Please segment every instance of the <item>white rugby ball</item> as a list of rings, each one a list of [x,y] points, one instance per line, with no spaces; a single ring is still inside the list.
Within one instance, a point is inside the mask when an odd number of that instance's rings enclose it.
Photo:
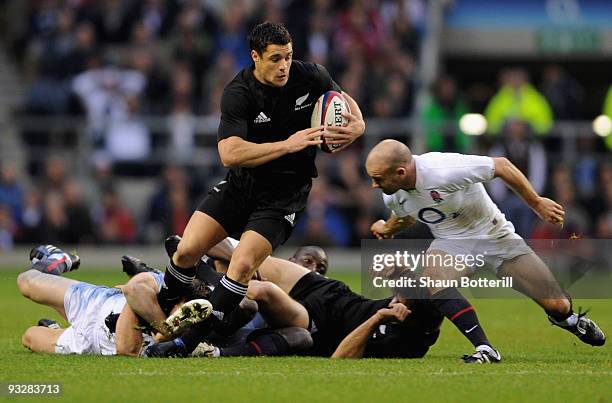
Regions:
[[[311,116],[311,127],[323,126],[345,126],[349,123],[346,118],[341,115],[344,112],[350,113],[350,108],[344,97],[339,92],[333,91],[328,91],[318,98]],[[340,147],[340,145],[332,145],[327,142],[332,139],[329,135],[321,135],[320,137],[323,141],[319,146],[324,152],[331,153],[336,149]]]

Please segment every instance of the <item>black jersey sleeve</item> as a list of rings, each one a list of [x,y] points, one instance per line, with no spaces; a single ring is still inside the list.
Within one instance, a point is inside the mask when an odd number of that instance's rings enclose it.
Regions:
[[[233,88],[226,88],[223,93],[221,100],[221,115],[217,139],[219,141],[228,137],[237,136],[245,139],[247,135],[247,108],[245,94]]]
[[[330,90],[341,92],[342,90],[340,86],[333,80],[328,71],[325,67],[319,64],[316,64],[317,69],[322,92],[332,91]]]

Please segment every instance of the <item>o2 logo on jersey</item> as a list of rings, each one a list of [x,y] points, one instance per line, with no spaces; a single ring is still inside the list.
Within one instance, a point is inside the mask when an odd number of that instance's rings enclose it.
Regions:
[[[446,215],[441,211],[435,208],[427,207],[419,210],[418,215],[419,220],[428,224],[437,224],[441,222],[446,219]]]

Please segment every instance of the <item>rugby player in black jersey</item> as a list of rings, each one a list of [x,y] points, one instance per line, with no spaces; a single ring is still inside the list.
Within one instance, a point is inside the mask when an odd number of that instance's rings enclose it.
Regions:
[[[225,88],[221,101],[221,120],[218,132],[218,148],[222,164],[229,169],[226,178],[215,185],[191,217],[176,251],[170,260],[165,275],[165,286],[159,296],[161,308],[169,306],[185,291],[194,277],[196,262],[212,247],[228,236],[240,237],[240,244],[235,251],[227,272],[210,296],[216,318],[221,318],[234,310],[246,294],[248,282],[257,268],[276,247],[286,241],[292,232],[296,218],[305,208],[313,177],[317,176],[315,157],[323,126],[310,128],[310,119],[316,100],[327,91],[340,89],[323,66],[294,60],[291,36],[282,24],[266,22],[255,27],[248,36],[253,65],[242,70]],[[348,146],[363,134],[365,125],[359,106],[348,94],[343,93],[351,112],[344,115],[348,122],[346,126],[325,129],[333,132],[332,145],[338,145],[337,152]]]
[[[327,278],[312,270],[312,266],[327,265],[327,258],[323,251],[317,247],[303,247],[290,259],[299,262],[302,266],[287,260],[269,257],[259,266],[258,277],[266,281],[250,280],[247,297],[257,302],[260,312],[266,320],[269,328],[254,331],[243,341],[221,348],[216,348],[200,342],[203,338],[193,328],[180,337],[168,342],[159,343],[148,348],[145,354],[154,357],[183,357],[189,354],[219,356],[271,355],[302,354],[316,356],[346,358],[375,357],[422,358],[437,339],[443,318],[427,300],[401,298],[408,308],[390,298],[373,300],[358,295],[342,282]],[[197,277],[210,279],[218,285],[218,275],[209,264],[199,264]],[[305,337],[304,328],[309,330],[311,337]],[[224,255],[224,259],[230,260],[230,255]],[[413,312],[407,317],[408,310]],[[390,321],[397,323],[384,323]]]

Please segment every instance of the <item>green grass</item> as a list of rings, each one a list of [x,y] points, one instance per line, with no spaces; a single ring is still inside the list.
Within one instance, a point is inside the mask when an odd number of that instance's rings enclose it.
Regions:
[[[612,402],[612,351],[610,344],[600,349],[581,344],[572,336],[550,325],[538,307],[530,301],[516,299],[500,300],[482,299],[473,301],[490,338],[504,356],[504,363],[492,366],[468,366],[461,363],[458,357],[473,350],[468,342],[449,324],[445,323],[440,339],[423,360],[386,360],[334,361],[326,359],[294,358],[176,359],[132,359],[120,357],[59,356],[30,353],[20,345],[21,333],[42,317],[59,318],[55,312],[26,300],[18,294],[15,283],[18,272],[2,270],[0,274],[0,304],[4,309],[0,334],[0,382],[63,382],[64,388],[63,401],[212,401],[217,402],[254,401],[311,401],[341,402],[354,401],[548,401]],[[612,300],[581,300],[574,304],[592,308],[592,316],[608,334],[612,331]],[[85,269],[72,276],[93,283],[112,285],[125,281],[123,274]],[[342,278],[359,291],[358,276],[344,274]]]

